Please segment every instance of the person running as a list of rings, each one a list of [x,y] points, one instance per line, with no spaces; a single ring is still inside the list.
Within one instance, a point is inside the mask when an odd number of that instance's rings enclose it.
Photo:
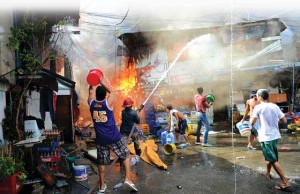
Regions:
[[[187,146],[188,145],[190,145],[190,143],[188,139],[186,133],[185,135],[185,131],[187,127],[187,123],[186,119],[183,114],[179,111],[173,108],[174,107],[170,104],[166,106],[166,113],[167,111],[170,115],[171,123],[170,127],[170,131],[173,132],[175,127],[175,131],[176,143],[179,143],[179,134],[183,136],[185,138]]]
[[[201,145],[205,147],[211,147],[212,145],[207,142],[208,140],[208,136],[210,125],[209,127],[209,122],[206,115],[206,109],[211,107],[213,104],[212,102],[208,103],[203,93],[203,89],[204,88],[200,87],[196,89],[198,93],[194,98],[196,109],[198,113],[198,118],[197,135],[196,133],[197,137],[195,144],[197,145]],[[201,134],[200,132],[202,125],[203,122],[205,127],[204,132],[203,144],[200,140],[200,136]]]
[[[249,111],[250,113],[250,118],[251,118],[254,107],[259,103],[256,96],[256,91],[252,91],[250,97],[251,98],[246,101],[245,110],[245,112],[243,117],[241,121],[243,123],[246,119],[248,116]],[[251,150],[257,149],[253,147],[253,143],[254,139],[258,136],[257,135],[258,122],[256,122],[253,127],[252,127],[250,136],[249,136],[247,148]]]
[[[141,150],[139,146],[141,140],[142,132],[139,128],[133,125],[136,124],[140,124],[140,118],[137,112],[132,109],[133,102],[131,98],[126,98],[123,103],[123,105],[124,109],[122,110],[121,117],[122,122],[120,128],[121,133],[128,137],[129,137],[130,134],[133,127],[134,126],[134,127],[133,132],[131,136],[132,140],[134,143],[134,147],[136,154],[136,155],[140,156],[141,154]]]
[[[122,162],[125,168],[125,179],[124,184],[132,190],[137,191],[139,190],[136,187],[132,182],[130,178],[130,170],[129,155],[130,153],[127,147],[127,143],[122,137],[116,125],[113,110],[113,104],[115,93],[110,84],[108,80],[105,80],[103,76],[100,79],[100,84],[96,89],[90,85],[89,90],[88,102],[90,106],[90,111],[94,125],[96,135],[97,157],[98,169],[100,181],[100,187],[98,193],[104,193],[108,187],[105,183],[105,165],[110,164],[110,149],[115,153]],[[110,94],[107,98],[107,91]]]
[[[284,190],[287,191],[291,189],[291,186],[286,177],[279,163],[278,150],[277,148],[279,139],[282,137],[279,131],[278,121],[282,123],[286,123],[287,121],[284,114],[276,104],[268,102],[269,94],[266,89],[259,89],[257,92],[257,98],[260,104],[256,105],[253,110],[252,117],[250,120],[250,124],[253,125],[258,121],[259,123],[258,134],[263,154],[267,163],[266,165],[267,169],[266,173],[264,175],[271,178],[270,174],[272,166],[279,176],[281,180],[280,186],[275,186],[276,189]]]

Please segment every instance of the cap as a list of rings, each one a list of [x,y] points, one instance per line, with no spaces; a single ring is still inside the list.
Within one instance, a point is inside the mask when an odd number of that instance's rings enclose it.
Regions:
[[[126,98],[123,103],[123,107],[128,107],[133,105],[133,102],[131,98]]]
[[[257,94],[252,94],[251,93],[250,98],[254,98],[256,95]]]
[[[252,91],[250,95],[250,98],[252,98],[256,96],[257,91]]]

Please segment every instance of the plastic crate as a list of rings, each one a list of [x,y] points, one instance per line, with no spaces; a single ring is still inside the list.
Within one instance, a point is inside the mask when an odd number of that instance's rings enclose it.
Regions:
[[[51,146],[41,146],[43,145],[39,146],[38,146],[37,150],[41,152],[47,152],[54,151],[60,144],[60,142],[58,141],[53,141]]]

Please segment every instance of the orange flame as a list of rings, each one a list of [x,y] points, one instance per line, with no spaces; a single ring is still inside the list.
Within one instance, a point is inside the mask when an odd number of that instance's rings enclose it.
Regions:
[[[135,66],[130,66],[130,67],[125,69],[120,75],[119,85],[119,89],[123,91],[124,94],[127,94],[136,86],[137,82],[136,75],[136,71]]]
[[[130,65],[120,71],[118,75],[116,75],[118,81],[116,83],[118,90],[117,94],[116,95],[116,99],[120,99],[119,100],[115,100],[114,109],[115,119],[117,124],[121,124],[121,113],[123,109],[122,105],[125,98],[130,97],[133,101],[134,102],[133,107],[134,110],[137,110],[142,102],[143,99],[145,94],[144,87],[140,86],[137,85],[138,81],[137,76],[136,67],[134,63],[130,63]],[[140,114],[141,119],[143,120],[142,118],[142,114]],[[128,64],[126,60],[125,58],[125,63]]]
[[[145,91],[143,86],[138,86],[136,68],[135,64],[131,64],[130,66],[123,69],[116,73],[110,80],[112,85],[115,90],[117,90],[114,102],[114,114],[117,125],[121,125],[121,113],[123,109],[122,104],[123,106],[123,101],[128,97],[130,97],[133,101],[134,102],[133,107],[134,110],[137,110],[143,102],[143,100],[145,97]],[[88,107],[84,106],[86,107],[80,107],[80,116],[85,118],[87,114],[88,116],[89,117],[82,119],[84,118],[79,118],[78,122],[83,122],[87,119],[90,120]],[[141,119],[141,123],[145,123],[145,114],[143,110],[139,115]]]

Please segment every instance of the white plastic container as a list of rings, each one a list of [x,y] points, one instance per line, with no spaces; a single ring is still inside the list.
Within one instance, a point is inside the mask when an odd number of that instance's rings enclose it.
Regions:
[[[237,123],[236,126],[238,128],[241,135],[242,136],[249,136],[251,133],[251,126],[249,122],[248,121],[244,121],[243,124],[241,121]]]
[[[87,166],[85,165],[74,165],[73,163],[73,171],[74,179],[77,181],[82,181],[87,180],[88,175],[87,170]]]

